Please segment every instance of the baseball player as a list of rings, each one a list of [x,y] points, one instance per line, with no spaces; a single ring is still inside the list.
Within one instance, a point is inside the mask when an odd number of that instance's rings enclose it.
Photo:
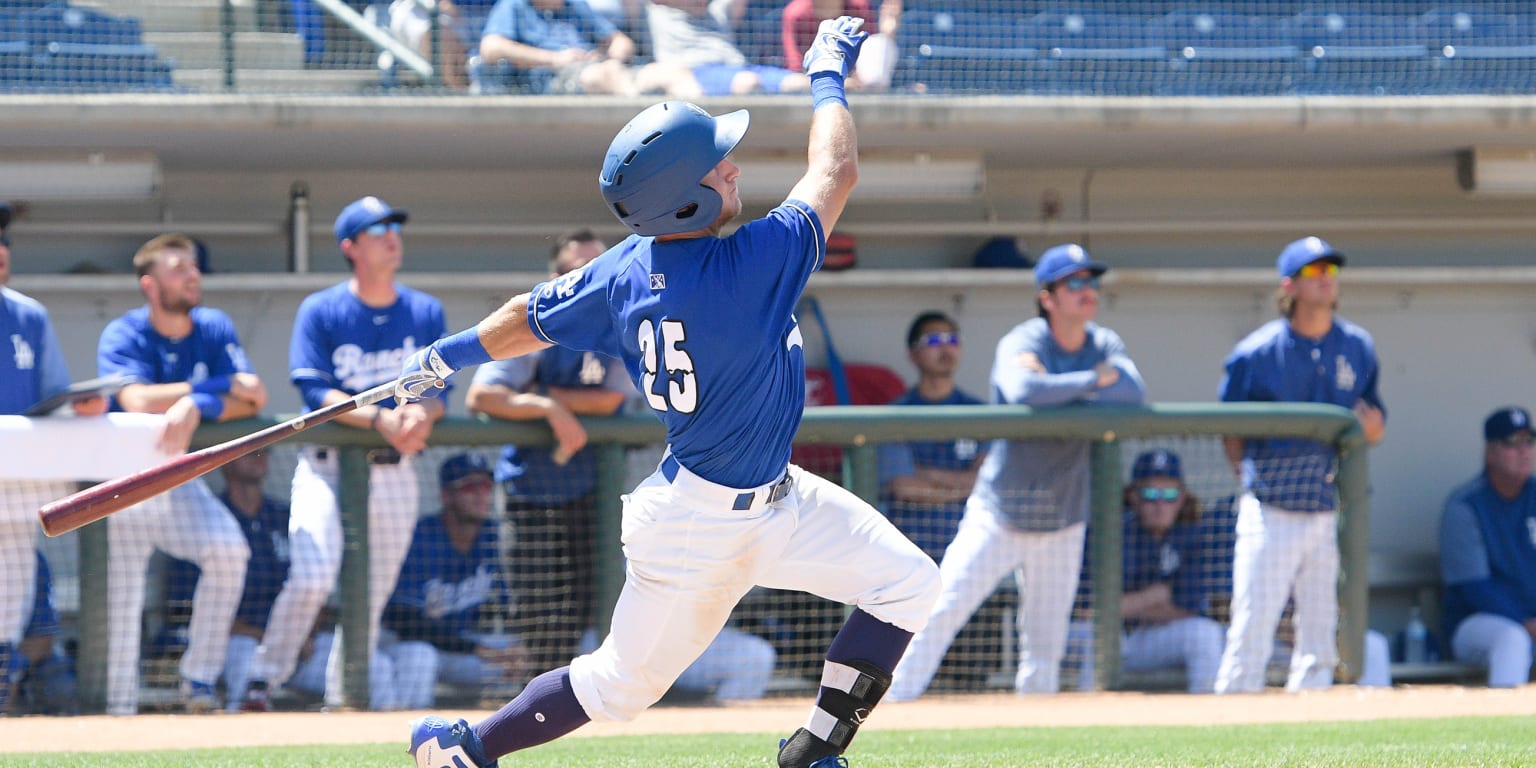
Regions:
[[[167,456],[185,453],[198,423],[253,417],[267,401],[265,386],[251,368],[229,316],[218,310],[201,306],[201,279],[194,241],[183,235],[169,234],[150,239],[132,259],[147,304],[110,322],[99,337],[98,375],[122,375],[132,380],[112,398],[121,411],[165,414],[165,424],[158,443]],[[138,665],[147,568],[154,550],[198,564],[202,575],[193,599],[187,649],[180,660],[181,692],[187,711],[207,712],[220,706],[214,688],[224,661],[230,629],[243,586],[249,550],[238,523],[200,478],[112,517],[108,524],[108,712],[129,715],[137,710]]]
[[[1161,448],[1140,454],[1132,466],[1131,481],[1124,490],[1127,511],[1123,517],[1121,613],[1125,628],[1121,644],[1122,667],[1129,672],[1184,668],[1189,693],[1212,693],[1225,639],[1225,628],[1208,615],[1211,608],[1210,579],[1204,567],[1203,550],[1209,546],[1206,527],[1202,525],[1199,500],[1184,486],[1179,455]],[[1074,621],[1071,630],[1072,657],[1080,660],[1078,689],[1092,690],[1094,673],[1093,624],[1088,621]],[[1091,579],[1084,573],[1082,595],[1091,595]]]
[[[511,626],[523,637],[535,668],[542,670],[569,662],[585,629],[595,624],[595,490],[597,474],[596,453],[585,449],[587,436],[576,416],[617,414],[634,390],[620,361],[598,353],[555,346],[530,355],[489,363],[478,368],[465,398],[469,411],[506,419],[545,419],[558,442],[554,448],[506,446],[496,467],[496,479],[505,487],[507,518],[514,528],[508,586],[521,598]],[[582,267],[606,250],[603,242],[587,229],[559,236],[551,252],[552,279]]]
[[[8,204],[0,203],[0,344],[6,353],[0,355],[0,415],[21,415],[33,405],[68,387],[70,376],[47,310],[37,301],[8,287],[11,264],[10,238],[6,232],[13,211]],[[71,483],[60,481],[0,480],[0,583],[9,586],[0,591],[0,670],[5,669],[23,635],[36,587],[34,566],[37,508],[74,491]],[[107,399],[99,397],[75,403],[76,415],[100,415],[106,411]],[[9,686],[0,685],[0,711],[4,711]]]
[[[334,404],[394,378],[401,363],[445,331],[444,311],[438,299],[394,281],[403,257],[402,227],[409,215],[370,195],[352,202],[341,211],[333,225],[337,242],[353,273],[349,280],[307,296],[298,309],[290,346],[290,377],[310,410]],[[290,496],[290,574],[273,606],[265,634],[253,662],[246,708],[264,709],[272,686],[290,677],[319,612],[334,587],[342,559],[342,532],[338,502],[338,450],[321,445],[300,448]],[[434,423],[444,415],[444,400],[431,397],[392,408],[388,403],[360,408],[337,420],[350,427],[376,430],[392,447],[369,452],[369,648],[376,648],[381,615],[408,549],[418,513],[418,482],[413,459],[425,447]],[[385,659],[375,652],[370,667],[370,708],[395,709]],[[333,643],[325,697],[333,706],[341,701],[341,642]]]
[[[693,104],[669,101],[647,108],[622,129],[609,147],[599,182],[606,203],[634,234],[584,267],[514,298],[475,327],[433,344],[405,366],[396,396],[414,399],[462,367],[560,345],[621,357],[641,394],[666,427],[669,450],[656,472],[625,497],[622,534],[628,569],[608,636],[597,650],[532,680],[518,697],[477,726],[430,717],[414,722],[410,750],[421,768],[453,762],[491,768],[500,756],[557,738],[592,720],[628,720],[656,701],[709,643],[753,584],[807,592],[856,606],[829,648],[817,702],[806,724],[782,743],[776,759],[780,768],[832,768],[888,686],[891,670],[937,594],[935,565],[876,510],[852,494],[787,462],[804,403],[804,353],[793,308],[825,256],[826,232],[834,228],[857,178],[857,141],[842,84],[864,37],[860,21],[845,17],[825,22],[806,65],[815,80],[807,172],[777,209],[722,238],[721,231],[741,210],[737,166],[727,158],[749,126],[745,110],[714,117]]]
[[[1515,687],[1529,683],[1536,632],[1536,482],[1532,481],[1533,460],[1536,456],[1536,429],[1526,408],[1511,406],[1495,410],[1484,422],[1484,472],[1455,488],[1446,500],[1440,528],[1440,564],[1445,588],[1443,637],[1449,638],[1454,659],[1487,667],[1489,687]]]
[[[1275,633],[1288,597],[1293,597],[1296,637],[1286,689],[1290,691],[1332,686],[1336,659],[1338,551],[1336,535],[1335,452],[1329,444],[1299,439],[1227,439],[1225,452],[1241,479],[1233,573],[1232,617],[1216,687],[1218,693],[1257,692],[1264,687],[1266,663],[1272,653]],[[1226,360],[1219,398],[1227,402],[1321,402],[1354,409],[1369,444],[1379,443],[1385,431],[1385,411],[1377,390],[1378,364],[1372,338],[1363,328],[1336,316],[1337,276],[1345,258],[1321,238],[1307,237],[1288,244],[1278,257],[1280,318],[1267,323],[1239,342]]]
[[[1020,658],[1014,687],[1019,694],[1057,692],[1073,599],[1077,590],[1089,504],[1089,443],[1085,440],[993,440],[957,531],[940,564],[943,591],[926,628],[914,641],[897,669],[890,697],[898,701],[915,699],[926,690],[954,637],[1006,574],[1014,573],[1020,599],[1018,622]],[[1100,277],[1109,267],[1093,259],[1080,245],[1064,244],[1045,251],[1035,268],[1039,316],[1015,327],[998,342],[992,373],[990,403],[1041,406],[1143,402],[1145,392],[1141,377],[1117,333],[1097,323]]]
[[[383,625],[393,637],[381,651],[391,658],[395,684],[402,707],[416,709],[432,706],[438,680],[466,686],[477,692],[498,681],[509,681],[523,668],[524,648],[506,635],[488,635],[480,631],[482,609],[508,609],[511,593],[502,579],[498,524],[491,516],[491,498],[494,486],[491,465],[477,452],[452,455],[439,466],[441,514],[424,516],[417,525],[396,588],[384,612]]]

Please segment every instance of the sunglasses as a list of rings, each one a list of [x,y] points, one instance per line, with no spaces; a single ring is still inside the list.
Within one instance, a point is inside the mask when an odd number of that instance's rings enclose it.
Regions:
[[[1101,284],[1101,278],[1097,275],[1085,276],[1075,276],[1069,277],[1057,282],[1057,286],[1064,286],[1069,292],[1080,292],[1087,288],[1092,288],[1099,291]]]
[[[1536,443],[1536,438],[1529,434],[1517,433],[1495,441],[1498,444],[1507,447],[1524,447],[1531,446]]]
[[[1318,278],[1323,276],[1336,277],[1340,271],[1339,265],[1331,262],[1315,262],[1303,266],[1296,273],[1296,277],[1306,279]]]
[[[1139,496],[1142,501],[1149,502],[1173,502],[1178,500],[1181,494],[1181,490],[1177,487],[1161,487],[1145,486],[1139,489]]]
[[[927,334],[922,336],[912,346],[919,347],[958,346],[960,342],[958,334],[953,332],[936,332]]]
[[[362,230],[371,236],[378,237],[382,236],[387,232],[400,233],[402,230],[402,224],[396,220],[391,222],[382,222],[371,225]]]
[[[3,233],[0,233],[0,245],[9,248],[11,245],[11,243],[8,236]]]

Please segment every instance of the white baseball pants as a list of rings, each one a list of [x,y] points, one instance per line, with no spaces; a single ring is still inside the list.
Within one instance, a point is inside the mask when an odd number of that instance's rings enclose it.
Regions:
[[[1022,532],[1006,527],[996,511],[973,499],[969,501],[955,538],[945,552],[939,567],[942,592],[926,627],[914,639],[897,668],[887,700],[910,701],[925,693],[952,641],[1006,574],[1013,571],[1020,599],[1017,623],[1020,651],[1014,689],[1021,694],[1059,692],[1060,666],[1065,651],[1070,613],[1078,585],[1086,526],[1080,523],[1050,532]]]
[[[73,493],[74,484],[62,481],[7,480],[0,480],[0,643],[16,644],[21,640],[29,620],[35,597],[36,552],[38,531],[37,510],[43,505]]]
[[[1218,622],[1205,616],[1191,616],[1160,624],[1138,628],[1121,636],[1122,669],[1127,672],[1142,672],[1182,668],[1186,671],[1188,693],[1213,693],[1227,630]],[[1075,621],[1071,629],[1071,655],[1078,660],[1078,690],[1092,690],[1095,667],[1094,631],[1091,622]]]
[[[659,699],[720,632],[735,605],[753,586],[802,591],[856,606],[881,620],[911,632],[920,631],[938,592],[934,563],[872,507],[844,489],[791,464],[792,489],[780,502],[765,503],[769,486],[738,490],[713,484],[679,467],[672,482],[659,470],[624,498],[622,539],[627,560],[626,581],[614,610],[611,632],[595,652],[575,658],[569,669],[574,692],[587,715],[597,721],[629,720]],[[753,494],[745,510],[731,508],[741,493]]]
[[[1216,693],[1252,693],[1264,689],[1266,664],[1272,654],[1276,631],[1288,598],[1293,598],[1296,635],[1286,691],[1331,687],[1337,659],[1337,641],[1339,556],[1335,512],[1297,513],[1260,503],[1251,493],[1240,497],[1233,571],[1232,619],[1216,685]]]
[[[140,644],[148,564],[155,549],[196,564],[202,570],[194,594],[188,632],[188,646],[180,661],[181,679],[210,683],[217,681],[224,664],[230,629],[242,594],[249,547],[235,517],[200,478],[116,514],[108,520],[108,653],[107,712],[115,715],[136,714],[138,701]]]
[[[288,577],[273,606],[260,648],[252,665],[251,677],[278,684],[292,676],[301,650],[314,625],[317,615],[336,586],[344,546],[338,499],[338,458],[336,450],[307,446],[300,451],[292,485],[290,527],[290,567]],[[383,608],[393,590],[417,521],[419,485],[412,456],[403,456],[398,464],[370,465],[369,508],[370,648],[376,648]],[[334,643],[328,668],[327,703],[340,704],[341,643]],[[389,680],[370,675],[373,688],[388,688]]]
[[[1533,645],[1531,635],[1522,624],[1496,614],[1476,613],[1461,621],[1454,631],[1451,646],[1453,657],[1458,661],[1485,666],[1488,670],[1488,686],[1499,688],[1523,686],[1529,682],[1533,658]]]

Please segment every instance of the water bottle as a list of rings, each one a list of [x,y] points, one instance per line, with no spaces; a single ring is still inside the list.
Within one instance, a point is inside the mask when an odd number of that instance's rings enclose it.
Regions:
[[[1416,605],[1410,609],[1409,618],[1404,630],[1404,659],[1405,663],[1420,664],[1428,662],[1428,633],[1427,628],[1422,619],[1420,608]]]

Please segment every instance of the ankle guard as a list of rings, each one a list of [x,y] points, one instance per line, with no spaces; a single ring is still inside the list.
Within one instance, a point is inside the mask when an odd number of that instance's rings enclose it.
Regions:
[[[857,660],[846,664],[828,660],[825,666],[817,702],[806,725],[795,732],[781,747],[778,760],[780,768],[806,768],[819,759],[831,755],[840,755],[848,748],[859,728],[890,686],[892,678],[889,673],[867,662]]]

